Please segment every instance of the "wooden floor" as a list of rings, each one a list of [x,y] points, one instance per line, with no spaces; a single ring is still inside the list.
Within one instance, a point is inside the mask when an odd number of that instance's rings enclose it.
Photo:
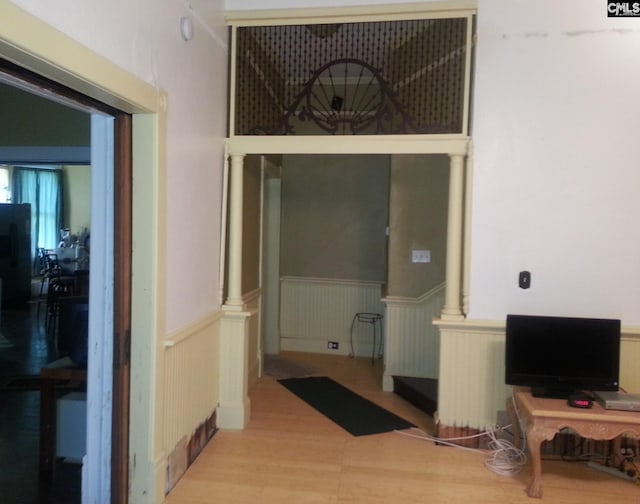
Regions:
[[[12,389],[1,385],[11,377],[38,376],[42,366],[58,358],[53,342],[44,328],[44,305],[39,313],[36,302],[17,307],[3,308],[0,313],[0,504],[75,504],[81,501],[80,465],[58,461],[56,465],[56,476],[51,485],[40,482],[38,462],[40,431],[40,399],[38,389]],[[57,391],[58,396],[69,391]]]
[[[484,467],[484,454],[443,446],[391,432],[372,436],[353,437],[289,392],[270,376],[263,376],[251,390],[251,420],[244,431],[219,431],[213,438],[166,499],[166,504],[257,503],[331,504],[335,503],[400,504],[420,503],[439,504],[527,503],[544,502],[566,504],[640,503],[640,486],[589,468],[582,463],[543,461],[543,499],[529,499],[523,491],[530,474],[528,465],[519,475],[512,477],[499,476]],[[394,394],[380,391],[381,362],[372,368],[370,359],[351,359],[341,356],[305,354],[285,354],[320,375],[327,375],[358,393],[414,423],[424,430],[432,432],[433,420]]]

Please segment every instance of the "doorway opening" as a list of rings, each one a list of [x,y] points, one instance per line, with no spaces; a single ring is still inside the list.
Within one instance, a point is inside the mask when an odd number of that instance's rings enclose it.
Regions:
[[[66,145],[46,147],[51,138],[35,135],[25,146],[3,145],[0,150],[12,165],[42,167],[37,163],[46,151],[49,163],[56,162],[69,168],[61,170],[59,198],[67,192],[67,213],[61,212],[59,240],[50,248],[30,240],[30,233],[25,233],[23,241],[34,249],[28,259],[29,265],[42,265],[36,296],[24,300],[27,307],[24,314],[32,319],[30,338],[45,348],[30,370],[42,385],[33,402],[39,411],[36,440],[29,445],[32,453],[35,444],[35,457],[25,456],[31,463],[21,478],[33,480],[31,485],[12,486],[38,495],[67,502],[80,502],[81,490],[105,485],[99,479],[106,473],[108,480],[116,480],[118,474],[126,474],[128,449],[114,458],[111,448],[128,444],[128,431],[122,429],[121,423],[128,427],[128,386],[122,387],[119,383],[128,382],[128,361],[120,370],[113,357],[116,344],[124,346],[114,330],[114,321],[124,319],[128,325],[130,307],[117,302],[123,298],[130,304],[131,205],[126,196],[130,195],[131,137],[130,118],[119,111],[4,60],[1,64],[2,80],[12,94],[21,93],[27,103],[41,103],[43,109],[63,111],[59,114],[40,116],[37,131],[46,131],[46,122],[59,129],[65,125],[65,116],[82,117],[81,134],[88,140],[86,148],[70,149],[85,156],[82,160],[67,153]],[[71,215],[84,220],[82,232],[74,233],[64,222],[71,222]],[[73,469],[58,463],[62,458],[77,464]],[[129,189],[114,193],[114,180]],[[47,204],[38,196],[26,207]],[[20,117],[30,118],[32,108],[26,105]],[[77,174],[81,163],[90,174]],[[61,384],[74,386],[68,394]],[[117,245],[124,259],[113,253]],[[23,197],[23,191],[13,193],[16,199]],[[111,397],[113,401],[96,400],[97,397]],[[61,481],[66,473],[73,482]],[[109,481],[107,489],[119,487]],[[30,496],[16,496],[19,502]],[[124,413],[127,417],[123,423],[120,418]],[[100,474],[91,468],[100,467]]]

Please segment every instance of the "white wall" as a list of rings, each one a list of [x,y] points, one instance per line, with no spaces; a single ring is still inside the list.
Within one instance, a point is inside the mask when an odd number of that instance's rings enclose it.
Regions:
[[[640,66],[634,63],[640,47],[640,22],[636,19],[609,20],[601,0],[479,0],[473,131],[475,150],[470,318],[502,319],[507,312],[594,314],[621,317],[626,324],[640,324],[640,260],[640,243],[634,225],[640,206],[635,190],[640,186],[640,171],[636,167],[640,146],[636,139],[640,124],[635,95],[640,83]],[[152,0],[100,2],[13,0],[22,7],[169,94],[167,150],[168,170],[167,330],[171,332],[203,316],[218,304],[218,249],[222,139],[225,135],[226,91],[226,31],[222,25],[222,0],[190,2],[196,10],[196,39],[184,44],[178,33],[180,16],[192,12],[178,0],[160,4]],[[328,6],[322,0],[226,0],[228,9],[309,7]],[[517,287],[517,272],[524,269],[532,271],[532,288],[525,291]],[[381,2],[351,0],[330,5],[356,5]]]
[[[607,19],[606,2],[599,0],[478,0],[476,66],[472,134],[475,150],[475,172],[473,193],[471,285],[469,318],[502,320],[508,312],[538,313],[620,317],[626,325],[640,324],[640,239],[635,218],[640,214],[640,200],[635,193],[640,186],[640,159],[638,90],[640,86],[640,65],[636,64],[640,48],[640,18]],[[227,9],[312,7],[406,2],[363,0],[331,1],[313,0],[226,0]],[[518,289],[517,277],[520,270],[531,270],[532,282],[529,290]]]
[[[69,165],[63,167],[63,175],[65,178],[64,209],[66,214],[64,220],[65,226],[70,228],[72,234],[80,234],[84,228],[90,230],[91,214],[91,166],[81,165]]]
[[[598,0],[479,0],[473,137],[475,148],[475,171],[472,221],[471,318],[503,319],[507,312],[589,315],[621,317],[624,324],[640,323],[640,239],[638,231],[640,172],[638,168],[640,119],[637,94],[640,87],[640,66],[636,64],[640,48],[640,19],[611,20],[606,17],[605,2]],[[531,289],[518,289],[517,278],[519,270],[532,271]]]
[[[267,0],[263,1],[259,0],[226,0],[225,4],[227,10],[248,10],[281,9],[314,8],[350,6],[382,5],[393,4],[422,3],[434,2],[439,0],[361,0],[347,0],[343,1],[337,0]]]
[[[636,19],[607,19],[604,3],[597,0],[479,0],[473,131],[475,162],[470,318],[502,319],[508,311],[585,314],[622,317],[625,324],[639,324],[640,276],[640,242],[635,231],[635,216],[640,213],[640,200],[634,193],[640,185],[640,171],[636,168],[640,145],[635,139],[640,128],[640,115],[633,110],[640,83],[640,66],[633,63],[640,48],[640,22]],[[162,6],[151,0],[100,2],[13,0],[26,9],[149,82],[169,91],[168,178],[167,330],[171,331],[195,320],[220,302],[217,295],[221,141],[224,135],[226,88],[226,35],[221,19],[221,2],[192,3],[210,27],[197,23],[195,41],[185,44],[178,36],[179,17],[189,11],[177,0]],[[227,0],[228,9],[327,6],[319,0],[275,0],[256,2]],[[517,273],[524,268],[532,272],[532,288],[524,291],[517,287]],[[375,2],[350,0],[331,4],[356,5]]]
[[[152,0],[115,0],[107,2],[98,0],[42,2],[35,0],[14,0],[14,3],[145,81],[168,93],[168,115],[166,144],[167,162],[167,211],[166,330],[170,333],[206,316],[220,305],[218,276],[223,139],[226,135],[227,35],[223,20],[223,0],[193,0],[189,3],[178,0],[159,2]],[[195,23],[195,38],[186,44],[180,37],[179,22],[182,15],[190,15]]]

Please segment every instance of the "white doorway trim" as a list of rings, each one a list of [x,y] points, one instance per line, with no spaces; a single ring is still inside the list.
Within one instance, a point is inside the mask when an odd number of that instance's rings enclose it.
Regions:
[[[93,113],[91,120],[91,252],[89,322],[89,359],[87,387],[87,454],[84,461],[82,479],[82,503],[92,503],[109,502],[111,498],[111,444],[113,373],[113,318],[114,272],[113,267],[114,225],[114,118]]]
[[[263,252],[261,257],[262,267],[261,279],[262,283],[263,322],[262,331],[262,353],[274,355],[280,352],[279,318],[280,276],[279,266],[280,254],[280,215],[281,193],[281,177],[266,177],[263,170],[264,181],[263,186],[264,201],[263,210],[264,214],[263,219],[262,248]],[[271,162],[267,159],[266,164]]]

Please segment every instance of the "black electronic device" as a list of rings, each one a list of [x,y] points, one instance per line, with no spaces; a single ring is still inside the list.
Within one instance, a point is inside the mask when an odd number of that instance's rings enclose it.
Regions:
[[[618,391],[620,352],[620,320],[614,319],[584,318],[509,314],[506,321],[505,378],[506,384],[531,387],[533,395],[568,399],[574,392],[599,390],[606,391]]]
[[[584,393],[573,393],[568,397],[567,401],[569,406],[577,408],[591,408],[593,404],[592,398],[588,395]]]

